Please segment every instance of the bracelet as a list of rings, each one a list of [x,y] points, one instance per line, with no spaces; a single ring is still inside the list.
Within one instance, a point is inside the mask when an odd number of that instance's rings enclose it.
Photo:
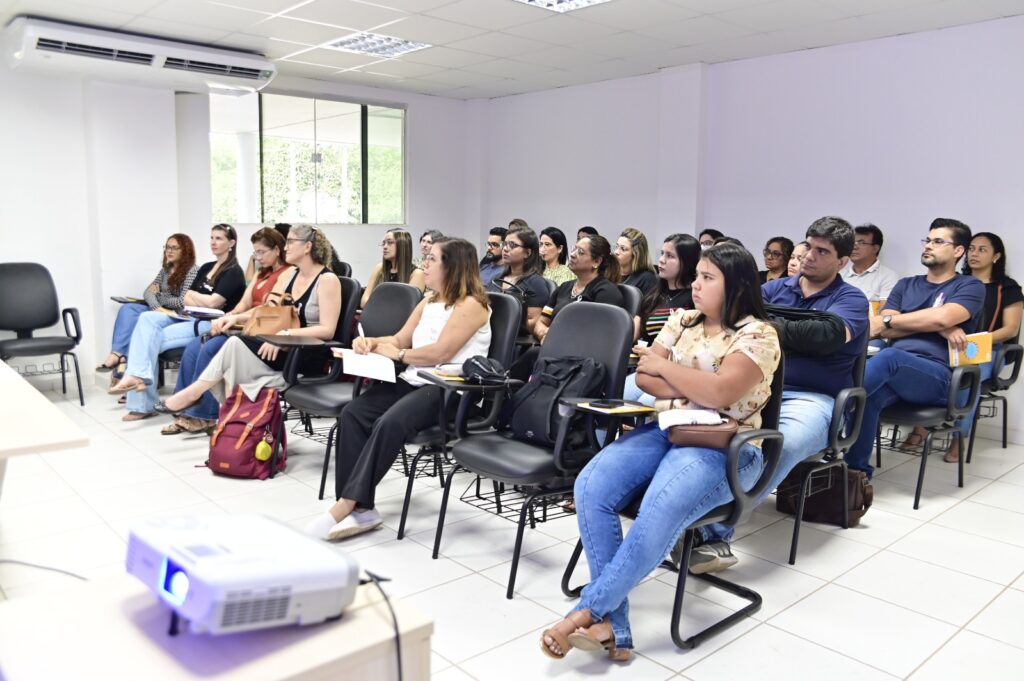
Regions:
[[[399,362],[404,363],[404,358],[406,353],[406,349],[401,349],[398,354],[397,358]]]

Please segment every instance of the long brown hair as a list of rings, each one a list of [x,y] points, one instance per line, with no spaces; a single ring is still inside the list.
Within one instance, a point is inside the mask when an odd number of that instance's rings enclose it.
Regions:
[[[451,307],[466,297],[475,298],[486,310],[490,304],[480,277],[476,247],[470,242],[460,238],[444,237],[432,243],[439,246],[441,253],[441,262],[445,269],[445,281],[443,290],[437,292],[438,299],[447,307]]]
[[[216,230],[224,232],[228,240],[235,241],[235,245],[230,247],[229,253],[222,266],[218,267],[214,275],[208,280],[212,286],[221,274],[233,267],[238,267],[237,254],[237,233],[233,226],[225,223],[220,223],[213,226],[211,231]]]
[[[168,289],[176,292],[180,290],[189,271],[194,267],[196,259],[194,245],[190,237],[182,233],[176,233],[168,237],[168,241],[174,240],[179,248],[179,259],[172,265],[164,258],[162,268],[168,272]]]
[[[257,274],[261,277],[267,275],[280,266],[287,264],[284,259],[285,239],[277,229],[264,227],[254,233],[251,238],[251,242],[254,246],[259,243],[265,246],[269,249],[277,248],[279,252],[277,260],[274,267],[269,268],[265,267],[260,267]]]
[[[408,231],[400,229],[386,231],[385,237],[390,233],[396,242],[395,251],[395,263],[397,281],[403,283],[410,283],[412,274],[416,268],[412,260],[413,249],[411,236]],[[381,267],[374,285],[386,281],[391,269],[391,264],[382,255]]]

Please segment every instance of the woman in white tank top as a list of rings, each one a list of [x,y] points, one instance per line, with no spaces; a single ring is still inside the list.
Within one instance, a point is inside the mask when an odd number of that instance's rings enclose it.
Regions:
[[[376,353],[408,365],[395,382],[376,384],[345,407],[340,420],[336,476],[336,504],[310,524],[308,531],[313,535],[328,540],[339,539],[376,528],[383,522],[374,507],[375,488],[390,468],[404,443],[417,432],[436,424],[444,390],[417,377],[417,370],[445,363],[461,363],[474,355],[487,355],[491,340],[488,299],[480,280],[476,248],[467,240],[446,238],[435,241],[423,262],[423,271],[428,293],[396,336],[355,339],[352,349],[361,354]]]

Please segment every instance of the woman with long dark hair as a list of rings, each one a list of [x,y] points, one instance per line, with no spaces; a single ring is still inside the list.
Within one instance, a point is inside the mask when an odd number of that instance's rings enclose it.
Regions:
[[[725,450],[673,444],[655,421],[624,435],[595,456],[577,478],[574,490],[580,533],[592,577],[577,605],[563,620],[544,632],[540,642],[543,653],[560,659],[573,647],[594,651],[607,651],[611,660],[629,660],[633,644],[628,617],[628,595],[665,557],[685,528],[712,509],[733,499],[726,479]],[[637,385],[658,398],[655,409],[704,408],[727,414],[739,422],[741,431],[759,428],[761,411],[770,398],[771,382],[781,357],[777,333],[768,321],[761,298],[756,266],[749,252],[729,243],[708,248],[697,267],[697,276],[692,285],[695,311],[675,311],[651,348],[641,350]],[[739,475],[742,486],[751,487],[764,467],[760,446],[747,443],[740,452]],[[618,511],[646,486],[637,518],[623,539]]]
[[[189,290],[196,275],[195,252],[191,238],[185,234],[178,233],[170,235],[165,243],[161,268],[152,282],[143,293],[144,303],[127,303],[122,305],[115,320],[110,353],[104,362],[95,368],[102,372],[115,370],[119,363],[123,361],[128,350],[133,330],[140,315],[149,310],[155,310],[161,307],[174,311],[179,311],[183,308],[185,292]]]
[[[539,252],[544,264],[543,278],[553,281],[556,286],[575,279],[576,275],[566,265],[569,250],[565,234],[556,227],[550,226],[541,231],[539,239]]]
[[[542,308],[549,298],[549,290],[541,275],[544,264],[539,253],[539,246],[536,234],[529,228],[522,228],[513,232],[508,233],[502,243],[502,263],[506,268],[485,288],[499,292],[506,292],[515,288],[521,291],[524,298],[523,302],[527,312],[522,333],[529,334],[540,315]]]
[[[423,291],[425,287],[423,271],[413,264],[413,249],[411,235],[406,231],[399,228],[386,232],[381,243],[382,251],[382,262],[375,266],[361,298],[360,307],[365,306],[376,285],[385,281],[411,284]]]

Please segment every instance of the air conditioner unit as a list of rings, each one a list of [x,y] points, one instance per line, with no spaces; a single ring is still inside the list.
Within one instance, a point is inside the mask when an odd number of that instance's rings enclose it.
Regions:
[[[41,69],[76,73],[87,77],[202,93],[213,91],[242,94],[260,90],[276,76],[276,65],[260,55],[127,33],[26,16],[17,16],[4,29],[3,50],[12,69]]]

